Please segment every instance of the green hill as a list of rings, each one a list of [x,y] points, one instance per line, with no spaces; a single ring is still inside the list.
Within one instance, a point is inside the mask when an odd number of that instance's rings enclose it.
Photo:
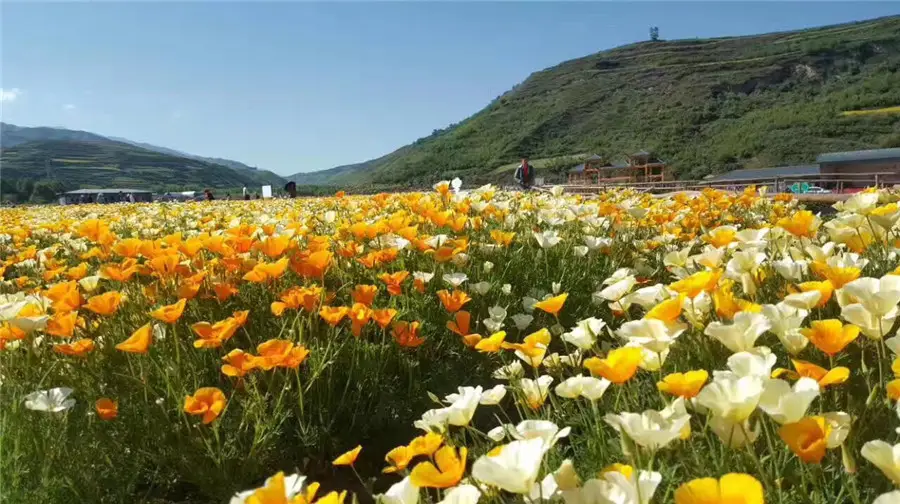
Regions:
[[[641,149],[652,150],[673,165],[680,178],[692,178],[733,169],[811,162],[821,152],[900,146],[900,114],[842,115],[843,111],[900,106],[900,17],[892,17],[801,31],[729,38],[641,42],[578,58],[535,73],[471,117],[380,158],[371,161],[316,173],[298,174],[292,177],[306,184],[323,177],[328,184],[360,185],[389,187],[421,185],[459,175],[468,183],[510,179],[507,170],[497,169],[524,156],[549,159],[542,175],[562,177],[571,155],[596,153],[614,160]]]
[[[201,190],[205,188],[229,189],[270,184],[278,188],[284,183],[282,178],[270,172],[258,170],[241,170],[191,158],[161,153],[114,141],[102,137],[100,141],[50,140],[26,141],[0,151],[2,170],[0,177],[0,191],[5,199],[40,201],[51,200],[56,192],[80,188],[105,187],[123,187],[155,190]]]

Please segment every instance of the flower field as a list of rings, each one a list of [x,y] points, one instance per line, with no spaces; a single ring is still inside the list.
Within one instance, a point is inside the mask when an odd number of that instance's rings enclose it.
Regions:
[[[818,216],[784,194],[771,198],[755,190],[660,197],[620,190],[593,197],[500,191],[488,186],[467,191],[444,181],[433,192],[284,200],[0,209],[0,494],[5,502],[331,504],[378,500],[387,504],[505,502],[733,504],[788,503],[900,504],[900,337],[900,192],[866,191],[835,205],[835,215]]]

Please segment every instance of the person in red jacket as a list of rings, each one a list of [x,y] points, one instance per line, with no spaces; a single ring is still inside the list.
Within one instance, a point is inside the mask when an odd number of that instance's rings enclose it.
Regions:
[[[528,158],[522,158],[521,164],[517,168],[514,175],[515,180],[518,182],[523,189],[530,189],[534,181],[535,175],[535,170],[528,162]]]

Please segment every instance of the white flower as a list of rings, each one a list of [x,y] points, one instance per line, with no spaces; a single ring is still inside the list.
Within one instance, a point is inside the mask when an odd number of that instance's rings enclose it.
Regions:
[[[559,489],[555,479],[552,473],[548,473],[540,483],[535,483],[529,493],[529,500],[532,502],[547,501],[555,500],[559,494]]]
[[[598,292],[597,294],[599,297],[608,301],[617,301],[619,300],[631,291],[636,282],[636,278],[630,275],[620,280],[619,280]]]
[[[516,314],[511,317],[518,330],[522,331],[526,329],[530,325],[533,320],[533,316],[526,314]]]
[[[25,407],[31,410],[49,412],[61,412],[72,408],[75,404],[75,400],[67,397],[73,392],[72,388],[58,387],[52,389],[33,392],[25,397]]]
[[[597,250],[604,247],[608,247],[611,243],[611,241],[607,239],[588,235],[584,235],[582,239],[586,247],[590,250]]]
[[[461,484],[446,491],[444,495],[444,499],[439,502],[439,504],[477,504],[477,503],[481,496],[481,492],[475,486],[468,484]]]
[[[528,312],[533,312],[534,306],[539,300],[529,296],[524,296],[521,301],[523,309]]]
[[[829,448],[835,448],[843,444],[849,434],[852,421],[852,417],[846,413],[842,412],[828,412],[823,415],[824,419],[829,424],[830,430],[826,439],[826,446]]]
[[[884,441],[880,440],[866,442],[861,451],[863,457],[877,467],[896,485],[900,486],[900,444],[891,445]]]
[[[415,427],[426,432],[436,432],[441,433],[445,432],[448,424],[449,416],[448,408],[441,408],[437,409],[432,409],[427,411],[422,415],[421,419],[414,422]]]
[[[733,423],[742,422],[748,418],[756,408],[763,390],[763,379],[756,376],[745,376],[740,378],[732,377],[720,379],[716,379],[701,390],[697,397],[698,403],[712,412],[713,416],[725,419]]]
[[[486,294],[491,288],[492,284],[488,282],[483,281],[470,285],[470,288],[476,293],[480,295]]]
[[[299,494],[303,492],[306,477],[300,474],[284,475],[284,483],[285,499],[289,501]],[[248,498],[255,493],[257,489],[246,490],[233,496],[228,504],[244,504]],[[272,476],[266,480],[264,487],[268,486],[272,480]]]
[[[540,233],[536,232],[533,232],[533,235],[541,248],[543,249],[547,249],[552,247],[559,243],[561,239],[558,234],[555,230],[548,230]]]
[[[752,428],[747,420],[740,422],[734,422],[722,417],[711,417],[707,424],[725,445],[733,449],[741,448],[756,441],[760,434],[760,427],[759,422]]]
[[[783,302],[781,302],[775,305],[769,304],[763,306],[762,313],[769,321],[771,325],[769,330],[774,333],[785,347],[789,353],[795,355],[804,349],[810,341],[799,331],[803,323],[809,312],[803,310],[799,310]]]
[[[662,478],[661,474],[657,472],[637,471],[629,477],[618,471],[607,471],[602,474],[600,479],[594,478],[585,482],[582,488],[568,491],[563,493],[566,504],[649,504]]]
[[[490,318],[486,319],[483,319],[482,322],[490,333],[494,333],[498,332],[502,329],[504,325],[503,320],[497,320]]]
[[[771,324],[765,316],[761,314],[746,312],[740,312],[735,315],[733,324],[727,325],[717,322],[712,322],[706,327],[704,334],[715,338],[734,353],[753,349],[756,339],[770,328]]]
[[[512,291],[512,288],[511,284],[503,284],[501,288],[502,293],[506,295],[510,295]]]
[[[579,245],[573,247],[573,251],[574,255],[578,257],[582,257],[586,256],[589,251],[588,247]]]
[[[790,258],[785,258],[780,260],[772,261],[772,265],[777,273],[787,280],[797,282],[801,281],[808,268],[808,263],[805,261],[796,261]]]
[[[524,376],[524,369],[520,361],[516,360],[511,363],[496,370],[492,375],[494,378],[504,380],[510,380],[519,378]]]
[[[641,319],[624,323],[616,332],[618,336],[630,342],[637,344],[654,352],[658,353],[667,350],[680,334],[687,328],[686,324],[678,323],[667,324],[661,320],[653,319]]]
[[[535,409],[544,403],[549,392],[549,387],[554,379],[548,375],[543,375],[534,380],[524,378],[520,380],[520,386],[525,397],[526,402]]]
[[[886,275],[879,279],[864,277],[845,284],[841,290],[846,294],[854,298],[869,312],[877,317],[884,317],[895,311],[900,300],[900,275]]]
[[[744,229],[735,233],[735,238],[739,244],[739,248],[744,249],[750,248],[763,249],[767,246],[767,237],[770,231],[769,227],[759,229]]]
[[[431,273],[418,271],[413,273],[414,280],[418,280],[426,284],[430,282],[434,278],[434,273]]]
[[[816,306],[821,298],[821,293],[816,290],[812,290],[808,291],[790,294],[784,298],[783,303],[796,309],[799,310],[809,311]]]
[[[749,351],[736,353],[729,357],[727,361],[728,371],[713,371],[714,379],[739,378],[746,376],[754,376],[765,379],[771,375],[773,366],[775,365],[777,358],[768,347],[761,346]]]
[[[504,398],[507,392],[506,388],[503,384],[499,384],[483,392],[479,402],[482,405],[496,405]]]
[[[779,424],[793,423],[798,421],[804,417],[810,404],[819,394],[819,386],[816,380],[806,377],[802,377],[792,387],[787,381],[776,379],[771,379],[766,382],[758,404],[759,408],[766,413]]]
[[[563,340],[583,350],[588,350],[593,347],[596,337],[591,332],[591,331],[581,327],[576,327],[569,332],[563,333],[561,337]]]
[[[900,490],[895,490],[879,495],[872,504],[900,504]]]
[[[542,439],[544,443],[544,452],[550,449],[561,439],[568,436],[571,431],[571,427],[566,427],[561,429],[553,422],[545,420],[526,420],[519,423],[510,433],[515,439],[523,440],[537,438]]]
[[[468,280],[467,274],[456,272],[458,273],[444,274],[442,278],[446,283],[457,289],[461,285]]]
[[[498,442],[505,438],[507,434],[512,427],[510,424],[506,424],[498,426],[492,429],[486,433],[487,437],[496,442]]]
[[[447,421],[450,425],[459,426],[464,426],[468,425],[472,418],[482,396],[483,388],[480,386],[476,387],[458,387],[458,393],[449,395],[445,397],[445,401],[451,403],[446,409]]]
[[[495,264],[489,261],[485,261],[482,266],[483,266],[483,271],[486,273],[490,273],[493,269]]]
[[[544,452],[544,440],[540,438],[514,441],[500,447],[490,456],[480,456],[472,466],[472,477],[480,482],[512,493],[525,494],[530,492],[537,479]]]
[[[93,276],[87,276],[78,281],[79,286],[87,293],[93,292],[98,286],[101,278],[98,274]]]
[[[555,392],[558,396],[571,399],[579,397],[583,397],[592,401],[600,399],[611,384],[608,380],[587,376],[574,376],[568,378],[555,387]]]
[[[653,410],[647,410],[640,414],[627,412],[616,414],[607,414],[604,419],[607,423],[617,430],[624,433],[637,444],[654,451],[664,447],[680,437],[682,430],[688,423],[690,419],[690,414],[678,415],[667,418],[659,411]]]
[[[387,492],[376,496],[376,502],[383,504],[417,504],[419,500],[419,488],[413,484],[409,476],[390,487]]]

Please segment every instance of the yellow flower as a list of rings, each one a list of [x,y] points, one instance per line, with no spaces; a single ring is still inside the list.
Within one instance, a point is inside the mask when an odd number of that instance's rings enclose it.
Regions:
[[[681,314],[686,296],[685,294],[679,294],[678,296],[670,298],[658,304],[646,313],[644,317],[646,319],[654,319],[661,320],[665,322],[674,322]]]
[[[710,292],[716,288],[721,272],[717,270],[711,271],[706,270],[694,274],[688,277],[671,284],[669,287],[676,292],[685,294],[689,298],[693,299],[702,292]]]
[[[568,293],[564,293],[557,296],[546,299],[535,304],[534,307],[550,314],[556,317],[563,306],[568,296]]]
[[[342,454],[332,461],[333,466],[349,466],[354,464],[358,456],[362,449],[362,445],[359,445],[353,449]]]
[[[700,478],[681,485],[675,492],[675,504],[764,504],[764,497],[763,488],[760,482],[750,475],[738,473],[731,473],[723,476],[718,480],[714,478]]]
[[[808,338],[817,348],[832,357],[843,350],[846,346],[857,338],[860,331],[859,327],[852,325],[843,325],[839,319],[829,319],[825,320],[813,321],[810,328],[800,330],[802,334]]]
[[[596,376],[598,375],[608,380],[613,383],[621,384],[629,380],[636,372],[639,365],[642,361],[642,352],[640,348],[630,347],[625,347],[612,350],[608,354],[606,358],[591,357],[584,362],[584,367],[590,370],[591,374]]]
[[[808,377],[816,380],[821,388],[833,385],[837,385],[843,383],[849,378],[850,370],[845,367],[838,367],[828,370],[812,363],[805,361],[792,359],[792,363],[796,371],[780,368],[775,370],[772,374],[772,378],[777,378],[781,376],[785,376],[792,379],[798,379],[801,377]]]
[[[661,391],[676,396],[689,399],[697,396],[708,379],[708,372],[704,370],[697,370],[684,373],[672,373],[663,378],[663,380],[657,383],[657,388]]]
[[[797,422],[785,424],[779,428],[778,432],[780,437],[801,460],[808,463],[819,463],[825,455],[827,446],[827,439],[830,428],[824,417],[815,416],[804,418]]]
[[[417,487],[434,488],[449,488],[455,486],[462,478],[465,471],[467,452],[465,447],[460,448],[458,455],[455,447],[445,446],[434,453],[434,460],[437,466],[429,461],[423,462],[414,467],[410,475],[412,483]]]
[[[124,352],[144,354],[148,352],[149,347],[152,342],[152,324],[148,323],[138,329],[126,340],[116,345],[116,349]]]

